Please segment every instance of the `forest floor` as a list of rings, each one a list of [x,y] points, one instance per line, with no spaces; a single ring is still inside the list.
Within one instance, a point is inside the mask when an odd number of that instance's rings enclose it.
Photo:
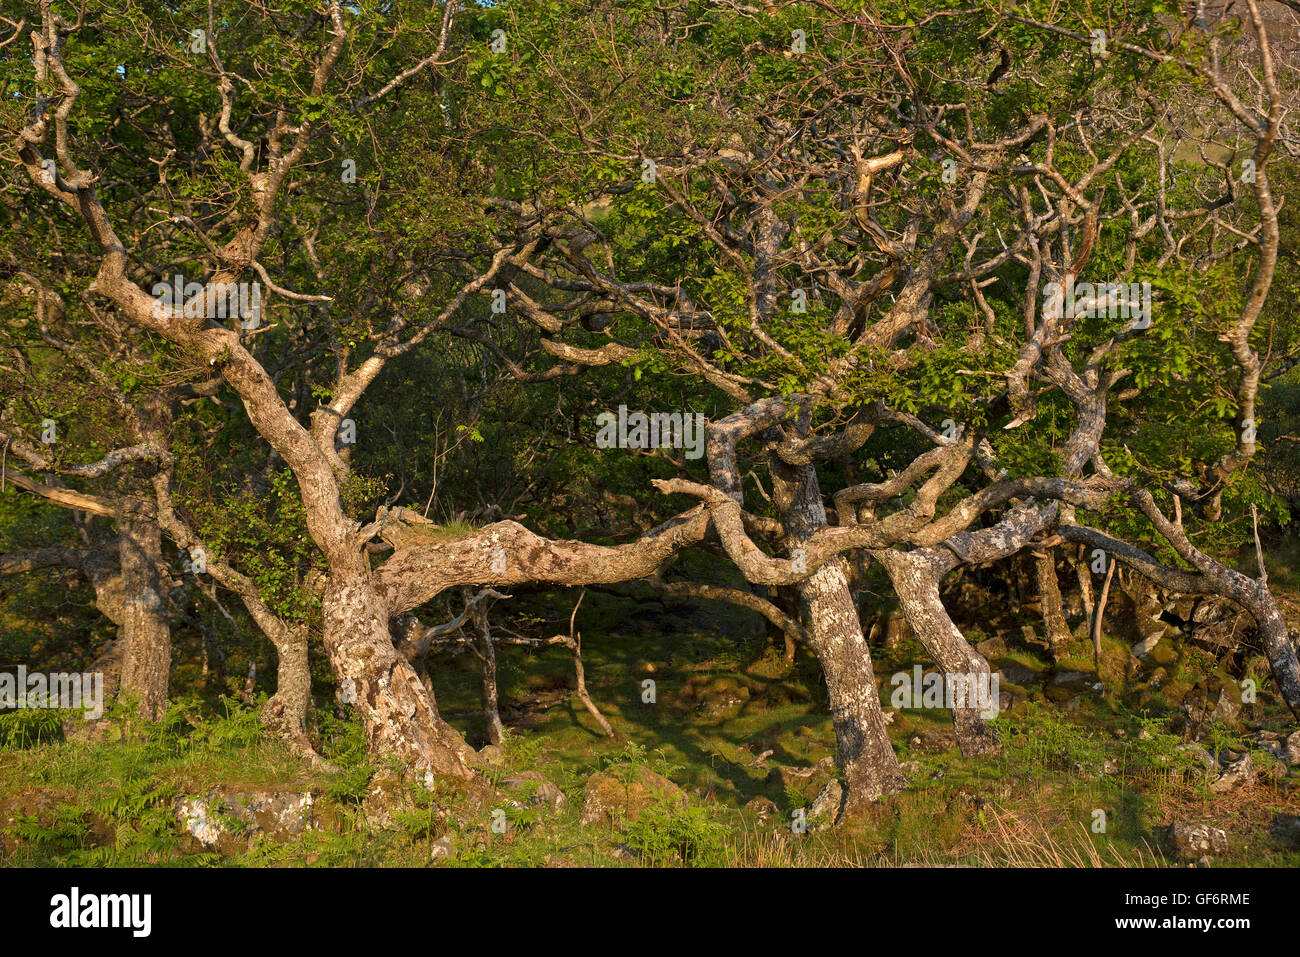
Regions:
[[[490,749],[483,781],[425,789],[396,769],[367,765],[360,724],[320,711],[321,750],[342,769],[333,775],[314,772],[259,730],[255,708],[225,698],[218,708],[198,696],[178,700],[162,723],[141,729],[112,712],[93,739],[81,732],[68,740],[30,715],[0,739],[0,862],[10,866],[75,864],[529,866],[1166,866],[1300,866],[1300,768],[1277,758],[1296,722],[1267,691],[1232,714],[1190,719],[1173,695],[1192,701],[1224,668],[1211,653],[1187,645],[1168,663],[1160,690],[1135,685],[1127,643],[1106,637],[1100,676],[1092,669],[1090,645],[1077,650],[1078,681],[1031,641],[995,643],[1011,706],[993,722],[1003,746],[995,758],[965,758],[955,746],[947,710],[890,708],[890,675],[929,663],[909,637],[874,651],[892,739],[908,779],[907,790],[879,802],[863,820],[828,827],[825,787],[833,778],[834,739],[818,668],[804,653],[787,669],[758,617],[727,607],[647,602],[589,593],[578,620],[591,696],[618,734],[608,739],[574,693],[572,662],[564,648],[499,651],[499,684],[508,733],[504,748]],[[432,667],[441,711],[477,746],[485,744],[476,660],[465,653]],[[1226,842],[1205,855],[1176,845],[1169,832],[1174,823],[1222,829]],[[550,626],[567,623],[573,595],[533,595],[517,600]],[[1291,542],[1273,572],[1275,585],[1292,602],[1300,593],[1300,548]]]

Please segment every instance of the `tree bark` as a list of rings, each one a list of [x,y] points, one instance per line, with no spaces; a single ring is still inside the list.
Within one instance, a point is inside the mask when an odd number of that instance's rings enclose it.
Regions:
[[[308,633],[305,623],[285,623],[272,634],[267,632],[272,639],[277,655],[276,691],[266,703],[261,714],[263,724],[284,739],[315,764],[325,764],[312,746],[308,732],[307,719],[311,698],[311,681],[308,651]]]
[[[886,570],[910,627],[947,680],[963,676],[974,682],[987,682],[992,672],[987,660],[969,644],[951,619],[941,600],[939,586],[940,575],[930,565],[923,551],[907,552],[880,550],[872,553]],[[965,756],[995,754],[999,749],[997,739],[989,728],[978,704],[972,704],[971,689],[980,685],[971,683],[965,696],[965,706],[951,709],[958,745]]]
[[[475,637],[474,645],[481,663],[482,675],[483,708],[487,734],[490,743],[499,747],[505,742],[505,731],[500,717],[495,650],[486,611],[482,603],[472,602],[466,588],[466,604],[469,609]]]
[[[836,557],[798,585],[799,591],[809,610],[809,644],[821,664],[826,681],[837,744],[837,762],[846,782],[841,819],[860,815],[879,797],[903,789],[905,781],[887,733],[869,652],[849,586],[845,561]],[[774,454],[768,457],[774,481],[774,496],[786,534],[796,544],[827,523],[813,466],[788,466]]]
[[[1285,702],[1295,717],[1300,720],[1300,663],[1296,650],[1291,641],[1288,628],[1276,601],[1265,583],[1253,583],[1255,587],[1247,590],[1241,602],[1255,620],[1263,646],[1269,661],[1271,671]]]
[[[124,596],[121,639],[124,644],[122,659],[120,692],[135,696],[138,700],[141,716],[150,721],[158,720],[166,706],[171,656],[171,637],[166,611],[165,587],[161,573],[161,530],[152,516],[138,510],[119,520],[119,558]]]
[[[1056,570],[1055,550],[1049,548],[1043,553],[1034,555],[1036,583],[1046,635],[1054,661],[1059,661],[1072,638],[1066,618]]]
[[[1085,560],[1083,546],[1079,546],[1077,555],[1072,559],[1072,564],[1080,590],[1081,602],[1084,613],[1088,621],[1091,621],[1094,607],[1094,596],[1092,586],[1092,575],[1088,564]]]
[[[395,649],[389,629],[389,611],[376,595],[360,552],[352,566],[331,569],[322,602],[325,647],[336,678],[342,683],[351,683],[355,705],[364,716],[369,753],[397,757],[429,781],[434,774],[470,778],[473,749],[439,715],[412,665]]]

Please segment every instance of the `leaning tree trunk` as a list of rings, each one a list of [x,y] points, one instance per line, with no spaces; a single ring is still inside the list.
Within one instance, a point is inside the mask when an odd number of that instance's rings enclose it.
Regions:
[[[882,550],[871,553],[886,570],[910,627],[948,682],[966,680],[964,700],[954,700],[952,715],[958,744],[963,754],[969,756],[998,753],[999,746],[982,713],[981,703],[975,699],[975,689],[989,686],[991,671],[986,659],[970,646],[949,615],[941,600],[938,572],[930,566],[923,552],[904,552]]]
[[[300,622],[286,622],[275,620],[269,628],[262,621],[263,630],[271,639],[276,649],[277,661],[276,690],[263,707],[260,717],[263,724],[316,766],[328,768],[328,764],[313,747],[308,732],[307,722],[311,699],[311,681],[307,624]]]
[[[123,594],[121,638],[123,644],[120,691],[138,699],[141,716],[149,720],[158,720],[166,706],[171,654],[171,636],[166,612],[165,585],[161,572],[161,530],[150,515],[137,511],[123,517],[119,523],[119,557]]]
[[[325,648],[337,680],[350,691],[351,702],[363,713],[369,753],[395,757],[428,780],[431,774],[470,778],[474,751],[452,727],[441,719],[414,668],[395,648],[389,629],[389,611],[375,593],[361,554],[344,567],[332,567],[322,601]]]
[[[1285,702],[1295,717],[1300,720],[1300,664],[1295,646],[1291,642],[1289,630],[1276,601],[1265,582],[1250,582],[1248,587],[1242,589],[1244,594],[1240,601],[1255,620],[1263,647],[1270,664],[1271,672]]]
[[[1055,550],[1050,548],[1044,554],[1034,554],[1036,582],[1046,634],[1053,660],[1060,661],[1073,637],[1066,619],[1056,568]]]
[[[837,745],[837,760],[846,786],[841,818],[858,815],[882,795],[902,790],[905,782],[886,730],[870,654],[851,593],[844,559],[838,558],[823,565],[799,585],[799,592],[809,609],[809,645],[819,660],[826,680]],[[813,466],[791,467],[772,454],[770,464],[774,480],[775,498],[785,531],[795,545],[827,523]]]
[[[466,601],[475,635],[475,643],[482,670],[483,709],[487,735],[490,744],[500,747],[505,742],[505,732],[500,716],[497,680],[497,665],[494,644],[486,611],[481,603],[470,601],[469,590],[466,588]]]

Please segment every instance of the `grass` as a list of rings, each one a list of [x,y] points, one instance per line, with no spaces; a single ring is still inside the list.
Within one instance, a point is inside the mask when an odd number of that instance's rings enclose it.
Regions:
[[[1073,711],[1034,696],[994,722],[1005,744],[1000,755],[979,760],[910,743],[951,726],[944,711],[898,711],[889,731],[910,778],[908,790],[876,804],[864,818],[838,828],[791,833],[791,813],[810,803],[827,774],[783,781],[773,766],[812,768],[833,755],[834,737],[817,669],[806,660],[787,672],[755,622],[740,615],[645,609],[612,598],[584,603],[584,649],[590,692],[620,737],[606,739],[571,691],[571,663],[561,650],[504,649],[500,662],[501,694],[510,727],[502,763],[476,784],[438,782],[431,793],[397,769],[368,764],[360,723],[319,712],[324,749],[340,773],[315,774],[258,727],[255,708],[228,701],[214,714],[196,699],[175,703],[160,724],[144,727],[123,712],[109,718],[127,731],[119,741],[51,741],[48,734],[10,740],[0,752],[0,855],[8,865],[129,864],[252,866],[1144,866],[1173,864],[1163,835],[1171,820],[1208,821],[1229,831],[1230,849],[1215,865],[1300,867],[1300,852],[1269,835],[1273,814],[1300,814],[1300,784],[1293,775],[1237,794],[1216,794],[1164,714],[1134,712],[1112,696],[1080,695]],[[248,839],[214,853],[175,826],[173,801],[215,790],[312,792],[317,828],[286,840]],[[596,771],[641,766],[667,776],[687,793],[688,803],[659,803],[638,819],[593,829],[579,825],[585,782]],[[446,717],[482,745],[477,673],[462,659],[435,669],[438,699]],[[537,770],[568,798],[563,810],[529,804],[532,786],[506,787],[508,777]],[[1206,747],[1249,746],[1240,728],[1210,727]],[[365,797],[380,780],[386,781],[388,827],[374,827],[377,810]],[[881,681],[917,653],[905,642],[881,668]],[[568,618],[558,602],[536,604],[540,618]],[[761,796],[777,809],[763,817],[745,805]],[[655,681],[655,703],[642,701],[645,679]],[[1036,668],[1044,663],[1018,651],[1015,660]]]

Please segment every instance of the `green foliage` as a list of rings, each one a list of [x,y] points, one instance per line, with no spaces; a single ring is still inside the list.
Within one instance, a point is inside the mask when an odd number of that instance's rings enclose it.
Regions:
[[[62,723],[65,717],[82,714],[78,712],[63,712],[55,709],[41,708],[19,708],[11,710],[0,711],[0,749],[25,749],[61,739],[63,735]]]
[[[628,845],[639,853],[644,864],[655,866],[717,867],[726,865],[728,857],[724,842],[728,830],[704,807],[661,798],[641,810],[636,820],[623,824],[623,831]]]

